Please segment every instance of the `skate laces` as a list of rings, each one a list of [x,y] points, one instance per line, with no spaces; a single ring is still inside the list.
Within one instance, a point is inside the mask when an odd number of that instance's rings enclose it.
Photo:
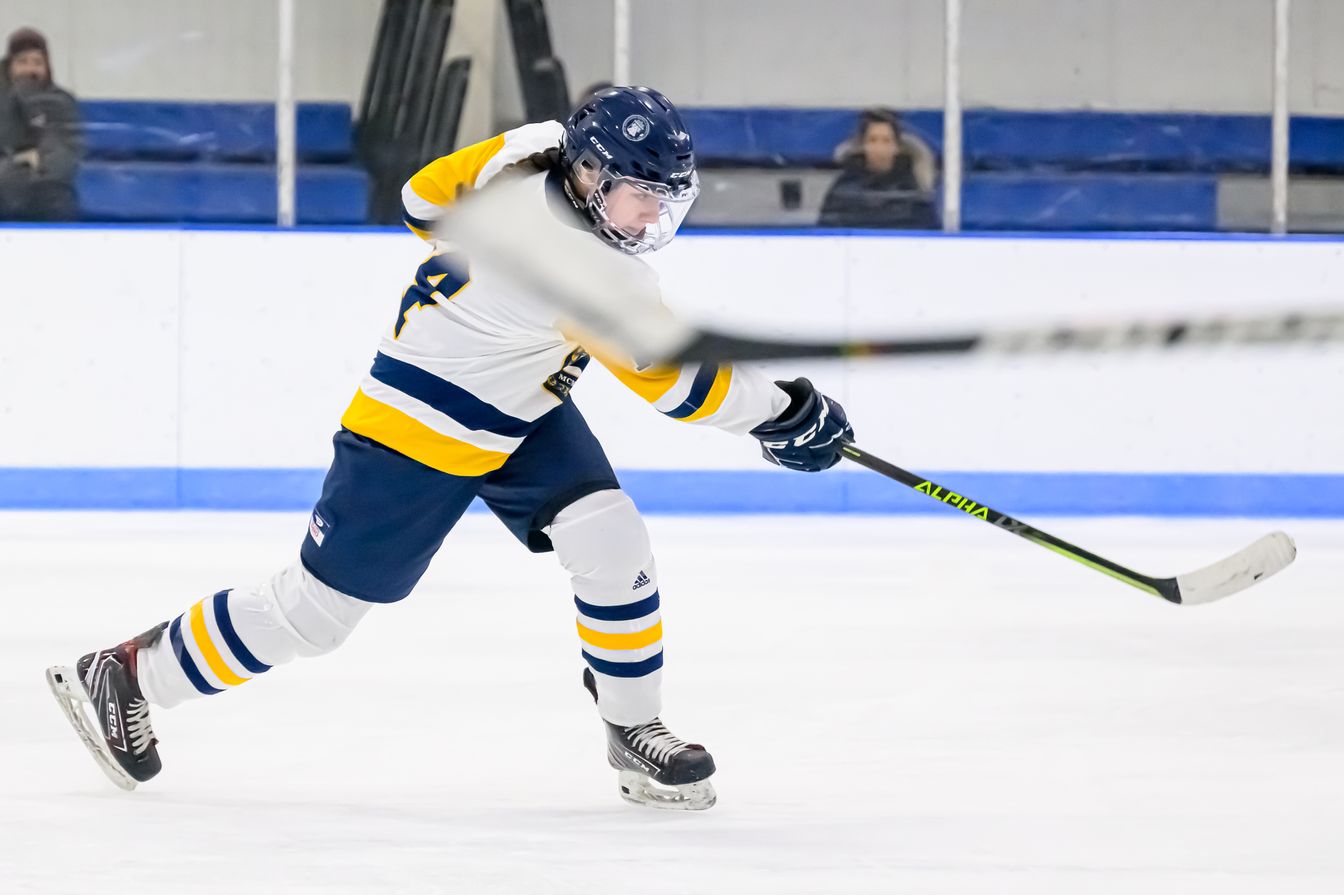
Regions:
[[[154,740],[154,735],[149,716],[149,705],[145,699],[137,699],[130,702],[127,708],[127,715],[125,720],[126,728],[132,751],[137,755],[142,754]]]
[[[651,721],[628,729],[626,733],[634,747],[643,751],[661,764],[673,755],[685,748],[687,744],[672,734],[659,719],[655,718]]]

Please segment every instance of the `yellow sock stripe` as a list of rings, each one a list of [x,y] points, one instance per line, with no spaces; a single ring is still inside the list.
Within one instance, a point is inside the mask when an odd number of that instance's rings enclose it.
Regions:
[[[240,677],[231,670],[212,641],[205,623],[203,605],[204,599],[193,606],[189,613],[190,629],[197,644],[210,669],[220,681],[229,686],[237,686],[250,679]]]
[[[722,364],[718,369],[715,379],[705,399],[700,408],[688,416],[682,418],[680,422],[693,422],[709,416],[718,411],[725,399],[731,384],[732,368],[730,364]]]
[[[342,426],[435,469],[457,476],[476,476],[485,474],[501,467],[510,455],[477,447],[436,431],[398,409],[371,398],[359,390],[341,420]]]
[[[660,641],[662,637],[662,626],[660,621],[647,629],[633,633],[613,634],[596,631],[585,626],[580,622],[576,622],[580,638],[590,645],[604,649],[617,650],[631,650],[644,648]]]

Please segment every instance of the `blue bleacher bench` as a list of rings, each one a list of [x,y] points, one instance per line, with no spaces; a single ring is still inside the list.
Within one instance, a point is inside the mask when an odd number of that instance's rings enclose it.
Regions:
[[[1212,174],[1096,173],[978,173],[968,176],[962,187],[962,227],[975,230],[1126,230],[1149,231],[1209,231],[1217,229],[1217,176]]]
[[[967,170],[1122,170],[1188,172],[1247,172],[1268,170],[1270,158],[1270,125],[1269,116],[1077,111],[1022,111],[970,109],[963,116],[963,159]],[[859,109],[825,108],[687,108],[683,113],[702,163],[723,166],[831,166],[836,147],[854,133]],[[1344,171],[1344,118],[1295,116],[1290,122],[1290,162],[1295,168]],[[941,152],[943,115],[937,110],[914,110],[900,113],[905,127]]]
[[[274,223],[276,216],[276,170],[270,165],[131,161],[127,162],[88,162],[80,169],[78,188],[83,215],[88,220],[118,222],[248,223]],[[296,213],[299,224],[359,224],[367,221],[369,177],[362,169],[351,166],[303,166],[299,167],[296,180]]]
[[[273,162],[276,155],[275,106],[263,103],[84,100],[80,102],[88,143],[88,155],[93,160],[186,161]],[[350,106],[342,103],[299,103],[296,111],[297,151],[300,161],[319,163],[345,163],[353,156],[353,130]]]

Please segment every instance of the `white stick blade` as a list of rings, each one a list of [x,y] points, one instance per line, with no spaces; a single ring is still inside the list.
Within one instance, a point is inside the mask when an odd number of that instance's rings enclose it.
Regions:
[[[1182,604],[1201,604],[1218,600],[1245,589],[1286,568],[1296,558],[1296,547],[1291,537],[1282,531],[1266,535],[1238,553],[1202,569],[1176,577]]]

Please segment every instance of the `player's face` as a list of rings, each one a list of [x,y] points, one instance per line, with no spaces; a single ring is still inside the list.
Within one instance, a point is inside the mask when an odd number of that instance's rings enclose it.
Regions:
[[[862,150],[866,168],[873,172],[885,172],[891,170],[899,151],[899,143],[894,130],[889,124],[882,122],[870,123],[865,131],[862,143]]]
[[[660,213],[660,198],[630,183],[618,182],[613,185],[610,193],[606,198],[607,217],[614,226],[633,237],[642,237],[648,227],[658,222]]]
[[[9,73],[10,79],[15,82],[26,81],[45,82],[48,78],[48,68],[45,54],[40,50],[35,49],[18,53],[10,59]]]

